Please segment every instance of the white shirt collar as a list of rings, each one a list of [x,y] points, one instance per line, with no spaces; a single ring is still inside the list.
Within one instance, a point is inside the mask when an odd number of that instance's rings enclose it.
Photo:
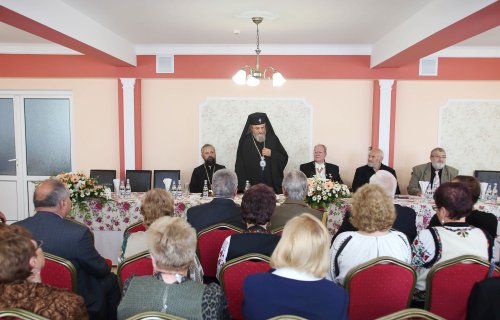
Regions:
[[[271,273],[275,275],[286,278],[303,281],[317,281],[323,279],[314,276],[308,273],[303,272],[292,268],[280,268]]]

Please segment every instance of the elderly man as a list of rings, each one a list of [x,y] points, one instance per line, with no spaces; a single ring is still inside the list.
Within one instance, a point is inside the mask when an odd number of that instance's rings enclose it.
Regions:
[[[379,170],[385,170],[389,172],[397,179],[396,173],[394,169],[390,167],[383,164],[384,154],[382,150],[377,148],[372,148],[369,153],[367,165],[361,166],[356,169],[352,185],[352,191],[354,192],[364,184],[369,183],[371,176],[375,174]],[[396,194],[401,194],[398,183],[396,189]]]
[[[419,196],[427,190],[420,190],[419,181],[426,181],[430,183],[429,186],[432,188],[437,188],[441,183],[449,182],[458,175],[458,170],[450,166],[446,165],[446,153],[444,149],[437,147],[432,150],[430,156],[431,162],[413,167],[410,181],[407,190],[410,195],[417,195]]]
[[[271,187],[278,194],[282,192],[281,185],[283,178],[283,172],[288,160],[288,155],[274,131],[269,119],[265,113],[254,113],[249,115],[238,144],[237,154],[235,166],[235,170],[238,177],[238,182],[239,190],[243,192],[247,180],[252,185],[263,183]]]
[[[327,153],[327,148],[324,144],[319,144],[314,147],[313,158],[314,156],[314,161],[303,164],[300,165],[300,169],[309,179],[315,175],[323,179],[328,179],[339,182],[339,183],[343,183],[339,173],[339,167],[336,165],[330,163],[326,163],[325,161]]]
[[[226,169],[222,169],[214,173],[212,184],[215,197],[211,202],[189,208],[187,212],[187,220],[196,230],[198,232],[213,225],[220,223],[226,223],[241,228],[245,228],[246,227],[241,218],[241,211],[239,206],[233,200],[237,192],[238,180],[236,175],[233,171]]]
[[[271,219],[271,223],[270,225],[272,229],[283,227],[290,219],[303,213],[309,213],[324,222],[323,218],[327,216],[321,212],[308,207],[304,200],[307,193],[307,178],[304,173],[298,170],[291,170],[285,177],[282,184],[283,192],[286,198],[285,202],[281,205],[276,207]]]
[[[417,232],[416,227],[416,213],[413,209],[396,204],[395,203],[396,217],[392,228],[403,233],[407,236],[410,244],[416,236]],[[397,180],[390,172],[383,170],[378,170],[370,179],[370,184],[376,184],[383,188],[387,195],[393,200],[397,185]],[[332,244],[337,235],[345,231],[358,231],[349,221],[350,213],[347,212],[341,225],[337,233],[332,240]]]
[[[17,223],[31,232],[35,240],[43,241],[44,251],[59,256],[72,262],[76,269],[78,280],[78,293],[84,297],[90,319],[116,319],[116,312],[120,297],[120,293],[116,276],[111,271],[104,259],[95,249],[92,236],[88,228],[65,218],[71,209],[70,193],[63,182],[50,179],[42,182],[36,189],[34,195],[35,215]]]
[[[201,149],[201,155],[204,161],[204,163],[193,170],[189,187],[191,193],[201,193],[203,190],[204,182],[207,181],[208,190],[212,190],[212,181],[214,173],[219,170],[225,168],[225,166],[216,163],[216,155],[215,148],[209,144],[205,144]]]

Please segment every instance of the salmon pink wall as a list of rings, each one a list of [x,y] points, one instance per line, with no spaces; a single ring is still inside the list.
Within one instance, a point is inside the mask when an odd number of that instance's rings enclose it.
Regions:
[[[118,124],[116,79],[44,79],[0,78],[0,89],[5,90],[67,90],[73,93],[73,107],[72,111],[73,121],[73,137],[74,145],[73,160],[74,170],[82,170],[87,172],[91,169],[119,169]]]
[[[372,80],[290,80],[282,88],[273,88],[267,81],[258,87],[242,87],[234,85],[231,80],[181,80],[151,79],[142,81],[143,169],[180,169],[183,181],[189,180],[194,166],[199,165],[199,106],[209,97],[275,97],[284,98],[289,97],[302,98],[313,107],[312,144],[322,143],[328,146],[327,160],[340,166],[341,175],[345,182],[351,183],[355,168],[364,164],[371,139]],[[220,127],[213,130],[223,130],[223,118]]]
[[[398,175],[401,191],[405,193],[411,174],[411,168],[418,164],[429,162],[430,151],[438,145],[439,109],[450,99],[485,100],[500,100],[500,81],[397,81],[396,121],[395,136],[395,152],[394,167]],[[448,157],[447,163],[453,166],[453,158]],[[457,136],[467,134],[466,132],[457,132]]]

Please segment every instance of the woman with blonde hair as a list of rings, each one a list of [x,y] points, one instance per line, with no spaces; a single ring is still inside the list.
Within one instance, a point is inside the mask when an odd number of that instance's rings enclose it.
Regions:
[[[271,257],[271,265],[275,270],[269,273],[262,273],[249,276],[245,279],[243,290],[244,294],[243,311],[245,319],[266,319],[276,316],[286,314],[294,315],[309,319],[347,319],[348,296],[344,289],[328,280],[324,279],[329,266],[329,235],[327,230],[320,220],[309,214],[305,213],[293,218],[285,225],[282,236]]]
[[[331,257],[330,272],[327,277],[344,286],[345,275],[353,268],[370,260],[383,256],[389,256],[400,260],[406,263],[410,263],[411,255],[411,248],[406,235],[401,232],[392,230],[391,229],[396,217],[395,209],[392,201],[385,191],[378,185],[369,184],[360,187],[354,195],[352,201],[352,213],[350,219],[351,224],[359,231],[343,232],[335,238],[330,251]]]
[[[118,319],[125,319],[142,312],[149,311],[165,312],[185,318],[192,319],[225,319],[229,317],[224,293],[218,284],[213,283],[206,285],[192,281],[188,277],[188,269],[195,256],[197,237],[195,230],[184,219],[177,217],[162,217],[154,222],[146,232],[148,239],[148,247],[151,254],[154,272],[153,276],[132,277],[127,280],[124,286],[123,298],[118,308]]]
[[[162,217],[174,215],[174,200],[171,194],[164,189],[157,188],[147,191],[141,199],[141,204],[140,211],[143,218],[143,223],[147,231],[153,222]],[[147,235],[146,231],[140,231],[125,235],[122,246],[122,253],[118,259],[121,261],[136,254],[138,254],[148,250],[147,241]],[[195,257],[192,264],[190,266],[189,275],[192,280],[202,283],[203,281],[203,269],[197,257]]]

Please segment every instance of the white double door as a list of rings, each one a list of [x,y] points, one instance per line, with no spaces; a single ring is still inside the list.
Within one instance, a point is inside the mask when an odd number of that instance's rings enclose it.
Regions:
[[[34,92],[26,91],[0,91],[0,209],[10,222],[21,220],[31,215],[34,211],[32,197],[36,182],[40,181],[64,171],[71,171],[72,166],[71,129],[71,111],[72,99],[71,92],[63,91],[38,91]]]

